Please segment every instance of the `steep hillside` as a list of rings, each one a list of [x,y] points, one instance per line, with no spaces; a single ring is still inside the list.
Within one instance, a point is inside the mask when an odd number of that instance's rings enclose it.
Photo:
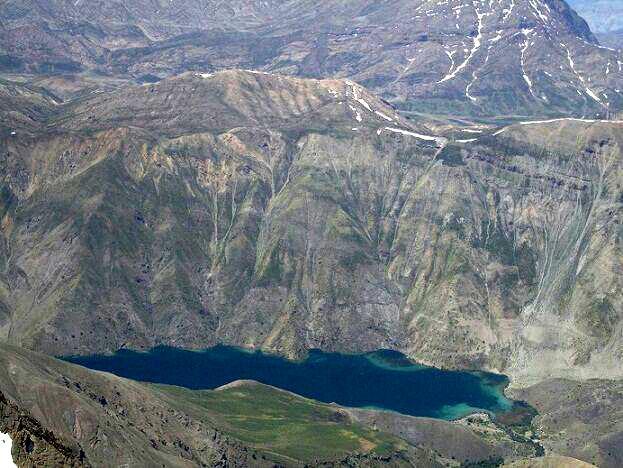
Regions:
[[[3,137],[20,135],[31,133],[38,130],[43,123],[54,110],[57,101],[51,94],[40,88],[33,87],[10,81],[0,80],[0,133]]]
[[[299,356],[311,348],[345,351],[396,349],[426,363],[447,367],[477,367],[509,372],[518,386],[553,376],[622,377],[621,296],[622,133],[620,123],[568,120],[519,124],[490,134],[468,128],[470,137],[452,141],[398,116],[396,111],[352,82],[304,80],[233,70],[211,76],[191,75],[92,97],[60,108],[45,124],[51,128],[37,137],[3,138],[0,327],[3,339],[56,355],[148,348],[160,344],[197,348],[223,343],[273,350],[288,356]]]
[[[0,5],[0,41],[4,48],[0,63],[4,72],[91,74],[95,71],[124,80],[152,81],[188,71],[210,71],[233,68],[248,68],[299,76],[321,78],[352,78],[404,109],[422,112],[486,116],[572,114],[581,116],[614,114],[623,110],[623,77],[621,52],[601,48],[585,22],[562,0],[453,0],[441,2],[431,0],[318,2],[295,0],[217,2],[212,0],[160,2],[141,0],[130,5],[114,0],[99,2],[56,0],[51,2],[11,0]]]
[[[540,439],[547,452],[567,455],[593,464],[601,468],[616,468],[623,465],[623,383],[619,381],[594,380],[582,382],[556,379],[541,383],[528,389],[516,392],[515,396],[526,400],[536,407],[540,415],[533,421]]]

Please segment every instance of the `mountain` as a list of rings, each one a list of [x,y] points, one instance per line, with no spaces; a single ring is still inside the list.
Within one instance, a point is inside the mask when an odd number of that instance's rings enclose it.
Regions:
[[[0,326],[4,340],[54,355],[84,354],[167,345],[200,349],[221,343],[271,350],[295,358],[311,349],[356,352],[387,348],[399,350],[419,361],[443,367],[483,368],[508,373],[519,387],[551,377],[621,378],[622,262],[620,239],[623,123],[566,119],[521,123],[495,131],[482,127],[445,129],[442,134],[418,122],[405,120],[396,110],[352,81],[298,79],[255,72],[227,71],[211,75],[187,74],[164,81],[81,98],[51,110],[35,135],[12,135],[2,139],[2,214]]]
[[[623,465],[623,122],[623,53],[600,44],[584,19],[562,0],[346,0],[338,2],[299,0],[135,0],[5,0],[0,6],[0,444],[19,466],[485,466],[594,466],[616,468]],[[50,358],[164,346],[201,350],[219,343],[299,359],[313,349],[344,353],[393,349],[418,362],[442,368],[493,371],[509,376],[508,396],[526,403],[523,413],[477,414],[452,422],[323,404],[254,382],[242,381],[209,392],[138,383]]]
[[[0,62],[5,73],[61,74],[95,76],[104,81],[117,80],[153,81],[188,71],[210,72],[223,69],[248,68],[303,77],[329,77],[353,79],[404,110],[437,114],[456,114],[495,117],[512,114],[535,115],[563,114],[584,116],[617,114],[623,107],[623,77],[621,53],[601,47],[586,24],[563,0],[486,0],[437,2],[431,0],[387,1],[351,0],[344,2],[311,2],[306,0],[250,1],[218,2],[211,0],[159,2],[143,0],[128,4],[114,0],[99,2],[60,0],[9,0],[0,5],[0,40],[5,50]]]
[[[598,35],[600,40],[602,44],[615,48],[623,48],[623,29],[614,31],[611,32],[601,33]]]

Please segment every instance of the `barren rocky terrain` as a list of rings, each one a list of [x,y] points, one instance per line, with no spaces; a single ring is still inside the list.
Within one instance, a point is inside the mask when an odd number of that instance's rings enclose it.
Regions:
[[[296,358],[312,347],[335,351],[400,350],[419,361],[443,367],[485,368],[511,374],[515,386],[533,383],[549,377],[621,377],[621,123],[562,120],[513,125],[496,131],[474,128],[443,136],[400,116],[395,110],[351,81],[316,81],[232,70],[211,76],[194,74],[81,99],[53,110],[36,136],[18,133],[4,139],[2,284],[3,336],[10,342],[57,355],[115,351],[121,347],[146,348],[161,344],[197,348],[223,343],[266,349]]]
[[[613,468],[623,465],[620,384],[623,374],[623,58],[621,50],[600,43],[586,23],[563,0],[383,1],[314,2],[297,0],[215,2],[211,0],[169,1],[6,0],[0,3],[0,342],[0,394],[0,432],[11,434],[18,466],[101,466],[111,460],[136,466],[386,466],[595,466]],[[198,349],[225,343],[298,359],[314,348],[342,353],[394,349],[419,362],[444,368],[490,370],[510,376],[510,394],[534,407],[539,415],[517,434],[511,423],[477,415],[453,423],[320,404],[249,382],[219,392],[197,392],[139,384],[44,357],[148,349],[160,345]],[[279,412],[313,440],[317,433],[339,444],[323,459],[298,450],[306,444],[255,439],[234,423],[251,414],[265,423],[262,407]],[[249,410],[249,395],[262,396],[262,404]]]
[[[213,0],[120,2],[112,0],[98,2],[66,0],[7,0],[0,5],[1,42],[0,70],[30,81],[42,75],[66,75],[68,80],[85,79],[151,82],[191,70],[206,72],[235,68],[255,69],[304,77],[353,79],[406,111],[488,117],[515,115],[607,115],[620,112],[623,107],[623,79],[621,51],[601,47],[587,25],[563,0],[450,0],[441,2],[432,0],[317,2],[298,0],[217,2]],[[65,90],[68,85],[57,82],[45,84]]]

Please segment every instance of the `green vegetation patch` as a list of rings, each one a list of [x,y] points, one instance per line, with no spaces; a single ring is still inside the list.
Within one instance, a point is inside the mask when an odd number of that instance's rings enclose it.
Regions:
[[[406,443],[390,435],[372,430],[351,422],[348,415],[327,405],[267,386],[257,384],[245,384],[221,390],[211,391],[193,391],[176,387],[157,386],[176,401],[196,405],[211,415],[223,432],[261,451],[301,462],[307,462],[340,459],[354,453],[373,453],[381,455],[388,455],[406,447]]]

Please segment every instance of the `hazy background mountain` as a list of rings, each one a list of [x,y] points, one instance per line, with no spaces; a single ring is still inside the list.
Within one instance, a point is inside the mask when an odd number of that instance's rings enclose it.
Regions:
[[[614,47],[619,47],[623,46],[623,2],[616,0],[568,0],[571,5],[581,16],[587,20],[592,30],[599,38],[602,44]]]

